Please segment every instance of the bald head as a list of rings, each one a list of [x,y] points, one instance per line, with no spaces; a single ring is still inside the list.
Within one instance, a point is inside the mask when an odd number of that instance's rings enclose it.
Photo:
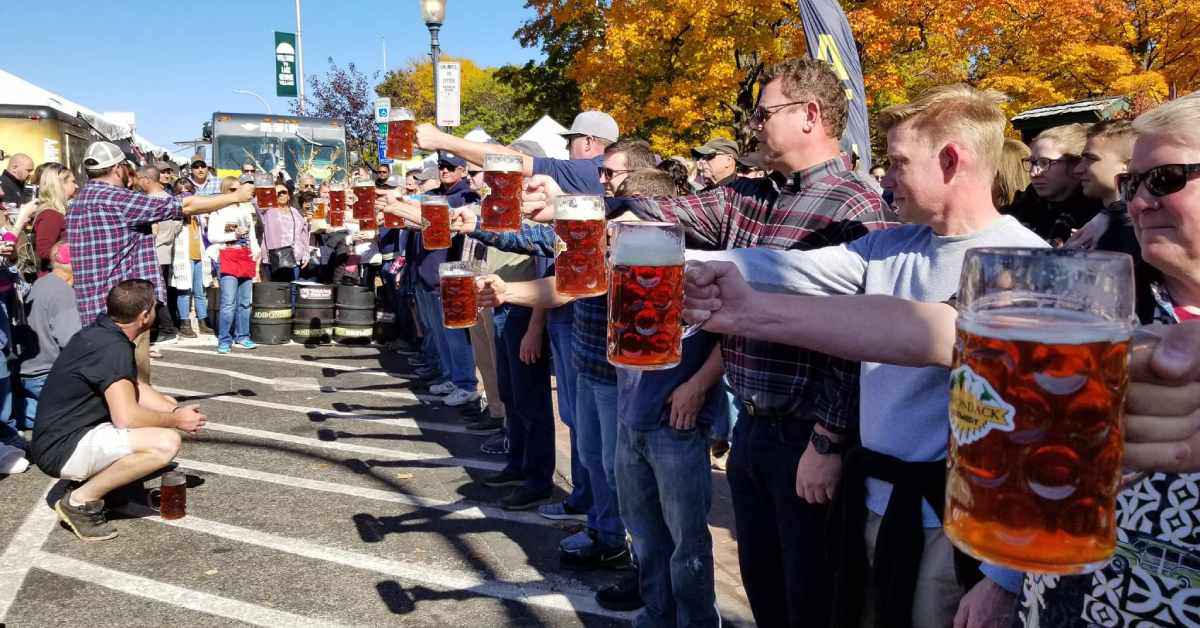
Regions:
[[[6,171],[17,180],[25,183],[34,169],[34,161],[27,155],[22,153],[18,153],[11,156]]]

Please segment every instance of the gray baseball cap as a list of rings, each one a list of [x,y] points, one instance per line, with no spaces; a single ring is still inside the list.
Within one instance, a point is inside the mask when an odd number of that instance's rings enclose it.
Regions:
[[[126,157],[122,150],[114,144],[106,141],[97,141],[88,146],[84,158],[84,165],[87,170],[101,170],[116,165],[125,161]]]
[[[619,136],[619,129],[615,120],[608,114],[593,110],[582,112],[576,116],[571,128],[561,135],[569,139],[575,136],[590,136],[616,143]]]
[[[735,159],[739,157],[740,152],[736,143],[732,140],[724,138],[714,138],[705,144],[692,149],[692,153],[694,158],[708,157],[717,154],[725,154],[734,157]]]
[[[437,179],[439,178],[438,170],[436,165],[428,165],[421,169],[411,172],[417,181],[427,181]]]

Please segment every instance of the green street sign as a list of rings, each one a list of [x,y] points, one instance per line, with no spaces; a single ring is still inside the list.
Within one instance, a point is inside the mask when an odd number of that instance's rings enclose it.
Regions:
[[[276,88],[276,96],[281,97],[297,97],[296,70],[295,66],[296,56],[296,38],[295,33],[275,32]]]

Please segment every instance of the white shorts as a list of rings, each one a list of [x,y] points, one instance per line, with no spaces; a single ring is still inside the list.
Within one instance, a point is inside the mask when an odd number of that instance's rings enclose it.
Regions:
[[[89,430],[79,442],[75,450],[60,471],[59,478],[83,482],[108,467],[116,461],[133,453],[131,448],[128,429],[117,428],[111,423],[103,423]]]

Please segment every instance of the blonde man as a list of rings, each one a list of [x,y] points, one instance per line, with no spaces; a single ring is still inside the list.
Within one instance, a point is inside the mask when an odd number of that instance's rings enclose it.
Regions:
[[[1015,215],[1018,219],[1053,244],[1060,245],[1101,210],[1102,204],[1085,196],[1075,171],[1085,147],[1089,125],[1076,124],[1054,127],[1043,131],[1030,143],[1031,154],[1025,162],[1032,184],[1005,212]]]
[[[692,254],[699,259],[730,259],[738,263],[712,262],[689,273],[688,304],[691,316],[713,331],[790,344],[862,362],[859,401],[861,446],[847,452],[834,508],[846,537],[829,539],[837,555],[834,625],[869,625],[910,617],[913,627],[984,626],[1011,614],[1022,575],[990,565],[956,572],[955,562],[964,563],[941,530],[946,445],[948,440],[949,354],[953,343],[954,309],[944,304],[955,293],[965,250],[981,246],[1045,246],[1045,242],[1010,216],[1000,216],[992,201],[992,189],[1001,155],[1005,122],[999,94],[956,85],[933,89],[911,103],[883,110],[876,123],[887,136],[889,170],[882,182],[908,225],[871,233],[848,244],[807,251],[742,250]],[[738,268],[752,281],[774,290],[822,297],[756,293],[742,278]],[[913,307],[928,307],[933,322],[910,314]]]

